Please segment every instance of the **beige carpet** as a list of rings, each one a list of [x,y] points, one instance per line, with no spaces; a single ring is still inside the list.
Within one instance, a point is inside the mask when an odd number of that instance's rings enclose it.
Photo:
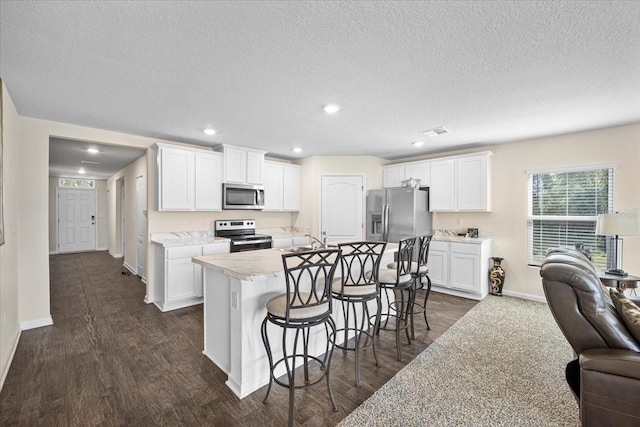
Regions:
[[[564,367],[574,354],[556,324],[546,304],[506,297],[490,296],[478,304],[436,341],[352,413],[341,422],[340,426],[517,426],[579,426],[578,406],[564,379]]]

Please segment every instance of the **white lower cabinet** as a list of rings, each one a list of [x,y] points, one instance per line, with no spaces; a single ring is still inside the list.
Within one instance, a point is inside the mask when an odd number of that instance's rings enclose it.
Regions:
[[[282,236],[280,237],[272,237],[272,248],[285,248],[293,246],[309,245],[309,238],[305,236]]]
[[[489,290],[488,279],[488,273],[491,254],[492,240],[486,240],[471,243],[439,241],[433,240],[430,246],[428,263],[429,275],[432,282],[432,289],[440,292],[475,299],[481,299],[487,296]]]
[[[199,304],[203,302],[203,275],[201,266],[192,262],[192,258],[198,256],[229,252],[229,241],[203,245],[177,246],[173,247],[155,246],[155,275],[154,304],[163,312]]]

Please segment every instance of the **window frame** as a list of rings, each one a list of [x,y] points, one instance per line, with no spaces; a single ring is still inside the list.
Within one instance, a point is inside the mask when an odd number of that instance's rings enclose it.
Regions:
[[[58,177],[58,187],[63,188],[70,188],[91,189],[96,189],[96,184],[95,179],[84,178],[64,177]],[[91,183],[91,186],[63,185],[63,181],[72,181],[79,182],[83,181],[84,182]]]
[[[536,259],[534,252],[534,232],[533,221],[564,222],[577,222],[594,223],[594,230],[598,214],[592,215],[545,215],[533,214],[533,204],[534,196],[532,180],[535,175],[552,174],[562,174],[576,172],[586,172],[607,169],[609,170],[608,187],[607,197],[608,201],[607,212],[601,213],[611,213],[615,211],[613,204],[614,200],[616,164],[598,164],[594,165],[589,165],[530,170],[526,170],[527,181],[527,266],[540,267],[540,261]],[[607,262],[607,266],[611,257],[611,252],[612,248],[606,237],[602,237],[605,239],[605,249]],[[604,267],[604,265],[597,265],[597,267]]]

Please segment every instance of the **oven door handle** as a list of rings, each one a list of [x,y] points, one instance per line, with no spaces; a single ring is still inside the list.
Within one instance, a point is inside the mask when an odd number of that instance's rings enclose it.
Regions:
[[[271,243],[272,241],[272,239],[264,239],[262,240],[254,240],[239,242],[232,242],[234,246],[238,246],[254,244],[267,243]]]

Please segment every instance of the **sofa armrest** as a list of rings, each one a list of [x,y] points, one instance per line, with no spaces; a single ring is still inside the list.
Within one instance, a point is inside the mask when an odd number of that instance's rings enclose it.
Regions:
[[[598,348],[584,351],[580,356],[580,365],[583,370],[597,371],[608,374],[621,376],[640,380],[640,353],[629,350],[606,348]]]
[[[580,369],[580,403],[581,421],[583,427],[598,426],[640,426],[640,353],[628,350],[605,348],[585,350],[579,357]]]

